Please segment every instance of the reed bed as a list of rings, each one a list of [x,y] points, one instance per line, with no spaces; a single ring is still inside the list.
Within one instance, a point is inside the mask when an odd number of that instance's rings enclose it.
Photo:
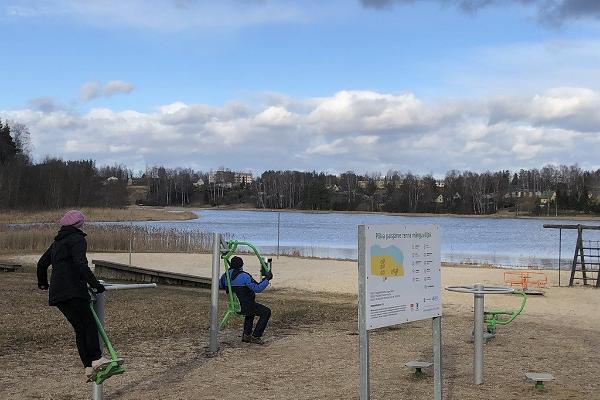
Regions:
[[[106,222],[145,221],[184,220],[194,219],[198,216],[190,211],[186,210],[140,207],[131,207],[127,208],[84,208],[80,209],[86,217],[86,220],[90,222]],[[70,209],[60,209],[58,210],[36,211],[14,210],[0,210],[0,223],[10,224],[27,223],[55,223]]]
[[[192,253],[211,252],[212,237],[210,233],[195,231],[187,231],[171,228],[167,229],[148,227],[135,227],[115,225],[85,225],[85,231],[88,235],[87,239],[89,252],[128,252],[131,240],[133,252],[156,252],[167,253],[171,252]],[[51,244],[57,232],[57,226],[48,224],[36,224],[38,225],[16,226],[0,225],[0,252],[6,254],[15,254],[42,253]]]

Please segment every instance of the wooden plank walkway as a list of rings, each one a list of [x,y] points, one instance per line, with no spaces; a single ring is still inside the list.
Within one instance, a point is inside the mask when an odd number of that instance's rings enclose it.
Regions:
[[[21,268],[21,265],[19,264],[10,263],[6,262],[0,262],[0,272],[14,272],[18,269]]]
[[[156,270],[123,264],[102,260],[92,260],[94,267],[94,272],[98,278],[107,279],[112,279],[122,281],[131,281],[143,283],[152,283],[173,285],[190,286],[209,288],[211,287],[211,278]]]

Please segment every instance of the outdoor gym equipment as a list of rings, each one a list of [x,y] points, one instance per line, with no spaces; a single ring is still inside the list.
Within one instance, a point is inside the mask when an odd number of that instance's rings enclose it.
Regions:
[[[110,356],[110,363],[98,369],[95,374],[89,377],[88,382],[94,382],[98,385],[102,384],[107,379],[112,376],[122,374],[125,372],[125,368],[122,366],[123,360],[119,358],[110,341],[94,309],[93,303],[90,303],[90,307],[102,341]]]
[[[484,341],[484,336],[482,326],[485,320],[484,305],[484,295],[489,294],[501,294],[514,293],[514,289],[509,287],[497,286],[486,286],[482,284],[477,284],[473,285],[449,286],[445,290],[456,292],[474,294],[474,361],[473,365],[474,375],[474,383],[478,385],[483,383],[484,379],[483,347]]]
[[[103,400],[103,386],[102,382],[111,376],[124,373],[125,369],[122,365],[122,360],[118,358],[117,354],[109,340],[103,327],[105,312],[105,293],[96,293],[92,295],[93,300],[90,305],[92,309],[92,313],[97,324],[100,336],[101,346],[105,345],[110,356],[111,362],[105,366],[101,367],[91,379],[93,383],[92,392],[92,396],[93,400]],[[148,288],[152,288],[156,287],[156,283],[146,284],[114,284],[101,282],[107,291],[116,290],[124,290]]]
[[[231,287],[231,281],[228,272],[230,265],[229,260],[240,245],[249,247],[257,257],[261,266],[261,274],[266,275],[271,269],[271,258],[266,262],[255,247],[250,243],[232,240],[228,242],[222,238],[220,233],[214,232],[213,237],[211,292],[210,326],[209,345],[208,354],[213,355],[217,354],[219,347],[218,333],[226,324],[230,316],[235,315],[240,315],[241,309],[237,296],[235,296]],[[223,260],[226,274],[227,296],[228,302],[226,312],[219,324],[218,302],[219,296],[220,263],[221,258]]]
[[[538,290],[543,288],[547,285],[548,279],[546,273],[531,271],[506,271],[504,274],[504,282],[512,287],[516,285],[520,286],[522,291],[527,294],[536,295],[544,295],[543,290]],[[538,288],[536,289],[531,289],[529,288],[534,285]]]
[[[430,367],[434,364],[430,362],[416,361],[410,361],[405,364],[406,368],[407,367],[414,370],[414,376],[417,378],[423,378],[425,375],[423,371],[422,370]]]
[[[264,276],[271,270],[272,264],[272,259],[265,261],[258,251],[255,246],[250,243],[236,240],[226,241],[221,238],[220,243],[221,260],[223,258],[227,290],[228,307],[219,325],[219,329],[223,329],[231,315],[240,315],[241,310],[239,301],[232,290],[230,276],[228,272],[230,268],[230,259],[236,252],[239,246],[245,246],[251,249],[254,254],[258,259],[261,267],[261,275]]]
[[[525,374],[527,378],[535,382],[535,388],[539,390],[544,390],[545,388],[544,382],[548,382],[553,380],[554,378],[552,374],[546,373],[539,373],[529,372]]]
[[[484,312],[484,320],[487,327],[487,332],[491,338],[495,337],[496,331],[496,326],[500,325],[504,326],[509,324],[516,319],[517,316],[521,314],[526,304],[527,300],[527,296],[524,291],[518,290],[514,290],[514,293],[522,296],[522,301],[519,309],[514,311],[502,310],[493,310]]]

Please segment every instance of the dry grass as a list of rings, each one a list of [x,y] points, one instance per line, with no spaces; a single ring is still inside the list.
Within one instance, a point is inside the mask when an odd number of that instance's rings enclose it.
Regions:
[[[235,318],[220,335],[221,351],[217,357],[208,358],[203,353],[208,341],[208,329],[210,294],[208,290],[162,286],[155,289],[112,292],[108,294],[106,314],[108,332],[120,356],[125,357],[127,373],[105,382],[106,398],[133,399],[289,399],[358,399],[358,390],[356,296],[281,290],[268,290],[257,297],[273,309],[272,319],[265,334],[270,344],[264,347],[240,343],[241,319]],[[473,346],[466,341],[472,326],[472,315],[468,309],[449,304],[444,306],[444,400],[598,399],[597,358],[600,341],[599,333],[548,318],[537,318],[526,314],[514,324],[499,330],[498,337],[485,346],[485,385],[472,385]],[[89,387],[83,383],[83,372],[76,352],[71,328],[55,308],[46,306],[47,293],[35,289],[35,277],[32,266],[26,266],[21,272],[2,275],[0,282],[0,362],[7,373],[0,375],[0,399],[82,399],[89,393]],[[432,399],[432,376],[418,380],[402,365],[409,360],[431,360],[431,322],[423,321],[371,332],[371,392],[374,399]],[[552,372],[556,378],[543,392],[535,391],[533,383],[525,381],[524,372],[532,370]],[[232,376],[239,377],[240,384],[228,385]]]
[[[136,226],[132,227],[115,225],[87,225],[84,230],[88,235],[88,252],[111,252],[128,251],[131,238],[134,252],[174,252],[195,253],[209,251],[212,240],[210,234],[202,232],[192,232],[173,229],[164,229]],[[52,241],[57,232],[56,225],[41,224],[30,226],[0,226],[0,253],[7,254],[20,254],[41,253],[45,251]]]
[[[159,208],[141,207],[130,207],[126,208],[82,208],[81,210],[89,222],[103,222],[112,221],[117,222],[132,221],[151,221],[174,220],[187,220],[197,218],[197,215],[190,211]],[[34,211],[12,210],[3,210],[0,214],[0,224],[39,223],[56,223],[65,213],[68,209],[60,210]]]

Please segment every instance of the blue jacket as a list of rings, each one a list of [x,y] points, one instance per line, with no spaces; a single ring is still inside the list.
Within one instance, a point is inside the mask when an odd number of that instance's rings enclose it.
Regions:
[[[268,280],[264,279],[260,282],[256,282],[249,273],[246,272],[241,269],[229,269],[228,271],[230,278],[234,278],[231,281],[231,286],[233,291],[236,295],[240,303],[242,314],[249,314],[253,312],[256,304],[255,298],[255,294],[263,291],[269,284]],[[220,277],[219,288],[227,290],[227,285],[225,273]]]

